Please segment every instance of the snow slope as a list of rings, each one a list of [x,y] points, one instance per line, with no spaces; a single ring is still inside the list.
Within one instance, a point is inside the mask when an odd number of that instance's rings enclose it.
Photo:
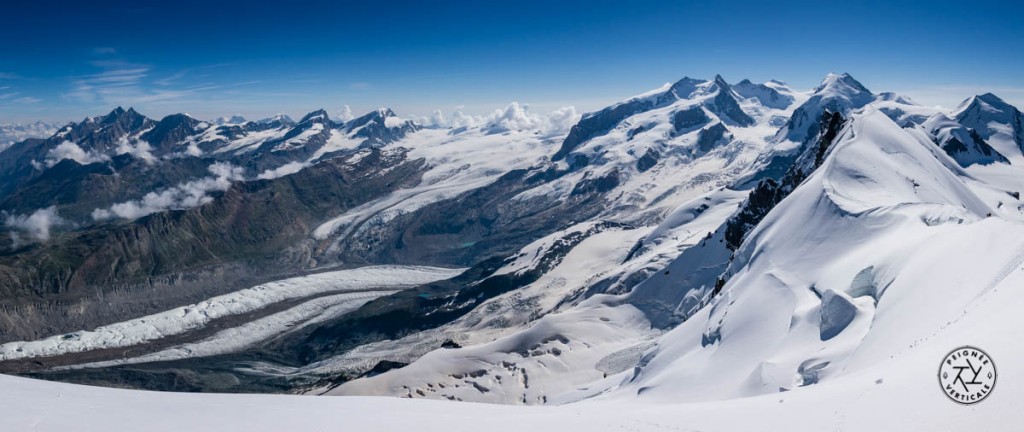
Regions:
[[[408,159],[424,159],[428,169],[422,176],[420,183],[412,187],[399,190],[383,198],[365,204],[327,221],[315,228],[311,236],[320,240],[333,238],[338,241],[354,233],[362,227],[385,222],[404,213],[411,212],[434,202],[455,197],[462,193],[488,185],[511,170],[528,168],[541,161],[551,152],[553,144],[551,139],[532,130],[491,133],[487,127],[456,129],[423,129],[410,134],[403,140],[392,145],[409,149]],[[338,143],[339,149],[348,145]]]
[[[800,388],[784,393],[721,401],[694,403],[652,403],[633,400],[591,401],[561,406],[526,407],[388,398],[160,393],[99,388],[0,376],[0,429],[37,432],[94,431],[222,431],[226,429],[255,431],[346,430],[373,431],[413,430],[450,432],[487,430],[499,432],[586,430],[593,431],[689,430],[712,431],[761,430],[765,431],[890,430],[1010,430],[1022,420],[1017,403],[1024,398],[1024,386],[1006,384],[1023,378],[1024,371],[1018,362],[1004,360],[998,364],[1002,383],[985,402],[969,407],[952,403],[941,392],[934,376],[939,361],[946,353],[944,345],[966,338],[987,348],[996,361],[1024,357],[1021,344],[1007,343],[1018,339],[1013,325],[1021,299],[1019,290],[1001,289],[936,338],[889,360],[874,369],[850,374],[825,385]]]
[[[317,374],[337,373],[352,368],[366,368],[383,359],[407,362],[417,360],[410,366],[371,378],[348,382],[328,394],[389,395],[518,404],[544,404],[551,398],[590,382],[632,367],[641,353],[662,330],[653,327],[641,311],[615,296],[595,294],[595,285],[614,292],[631,278],[646,277],[719,226],[735,209],[744,193],[722,189],[678,207],[661,225],[638,229],[610,229],[593,234],[574,247],[554,268],[529,285],[487,301],[466,316],[438,329],[421,332],[398,340],[369,344],[305,370]],[[494,275],[517,274],[537,268],[547,252],[565,237],[590,230],[596,223],[586,222],[535,241],[514,256]],[[433,350],[447,339],[468,347],[464,348]]]
[[[744,242],[729,270],[733,275],[719,298],[657,342],[612,397],[667,401],[709,401],[768,394],[830,381],[859,372],[887,375],[889,360],[909,354],[925,343],[937,362],[946,351],[963,344],[981,344],[980,337],[952,338],[966,314],[985,306],[1001,287],[1015,297],[1014,280],[1024,276],[1024,223],[986,216],[991,210],[958,175],[957,166],[922,135],[913,130],[903,130],[883,114],[869,107],[852,119],[821,168],[772,211]],[[1017,350],[1020,344],[1011,340],[997,340],[986,348]],[[1015,318],[1005,317],[1008,321],[987,323],[991,326],[1015,325]]]
[[[874,95],[842,76],[832,76],[816,92],[829,96],[809,99],[811,104],[842,110],[850,120],[834,140],[821,165],[751,231],[735,253],[723,247],[720,226],[736,207],[728,189],[703,197],[715,203],[701,211],[718,216],[704,220],[687,242],[667,234],[700,220],[700,198],[681,205],[655,225],[625,231],[614,241],[609,233],[577,246],[562,265],[572,265],[574,254],[618,244],[621,249],[597,253],[606,261],[595,278],[571,283],[592,296],[572,297],[562,286],[547,298],[565,300],[541,318],[482,333],[463,322],[449,327],[445,336],[462,332],[463,348],[434,350],[407,367],[345,384],[330,394],[383,394],[416,398],[442,398],[508,403],[613,403],[618,405],[694,403],[688,407],[749,406],[812,393],[792,415],[843,422],[851,420],[840,408],[817,414],[818,398],[843,407],[857,405],[864,394],[883,399],[901,391],[928,402],[907,402],[909,411],[938,410],[950,406],[934,378],[936,365],[950,349],[967,344],[1000,350],[1007,359],[1024,349],[1008,329],[1022,324],[1012,311],[1024,294],[1014,288],[1024,276],[1024,212],[1019,199],[969,166],[966,170],[936,144],[935,128],[920,125],[936,114],[894,94]],[[878,425],[899,417],[890,406],[878,405],[874,417],[853,424]],[[609,281],[639,273],[648,278],[627,292],[616,291]],[[501,273],[531,268],[534,254],[528,246]],[[686,320],[665,334],[643,326],[674,324],[657,311],[665,309]],[[1007,175],[1018,167],[999,161],[985,166]],[[499,316],[507,310],[496,300],[480,312]],[[406,338],[379,352],[402,355],[398,345],[418,339]],[[650,267],[635,274],[626,269],[636,258]],[[729,280],[718,295],[710,287],[721,274]],[[629,238],[639,239],[625,256],[621,254]],[[896,381],[915,385],[894,390],[887,386]],[[788,134],[779,132],[776,143],[792,142]],[[792,132],[791,121],[779,129]]]

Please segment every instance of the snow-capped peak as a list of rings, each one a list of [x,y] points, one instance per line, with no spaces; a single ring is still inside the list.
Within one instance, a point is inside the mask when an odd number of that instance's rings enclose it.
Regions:
[[[703,84],[707,83],[707,81],[688,77],[684,77],[672,85],[666,93],[674,95],[679,99],[689,99],[694,92]]]
[[[1017,109],[992,93],[985,93],[985,94],[973,96],[961,103],[953,115],[959,120],[983,119],[1000,122],[1005,124],[1011,121],[1013,115],[1019,112]]]
[[[116,122],[123,118],[129,119],[144,118],[141,114],[136,111],[131,107],[126,110],[119,106],[118,106],[109,113],[98,120],[100,123],[107,124]]]
[[[835,93],[849,95],[864,93],[870,94],[871,92],[849,74],[845,73],[839,74],[829,73],[813,91],[815,94],[830,93]]]
[[[218,126],[243,124],[248,121],[242,116],[238,115],[233,115],[231,116],[224,116],[211,120],[211,124],[212,123]]]
[[[785,85],[777,81],[772,81],[762,84],[755,84],[748,79],[744,79],[731,87],[736,94],[745,99],[755,99],[763,105],[770,108],[783,109],[789,106],[793,103],[794,99],[792,95],[792,90]]]
[[[256,121],[256,123],[264,124],[268,124],[278,122],[286,124],[290,124],[294,122],[290,117],[284,114],[277,114],[277,115]]]
[[[799,143],[813,135],[811,129],[817,126],[817,120],[825,110],[840,113],[846,115],[852,110],[861,108],[874,101],[876,97],[869,90],[847,73],[839,74],[829,73],[819,85],[812,90],[811,96],[806,102],[796,109],[786,127],[782,129],[777,137]]]
[[[882,101],[889,101],[907,105],[912,105],[916,106],[920,104],[918,104],[910,98],[904,95],[894,92],[882,92],[877,95],[877,100]]]
[[[320,109],[309,113],[302,118],[299,123],[303,123],[312,122],[322,123],[328,121],[329,117],[328,113],[324,109]]]
[[[1016,108],[992,93],[987,93],[980,95],[974,96],[963,102],[953,115],[954,119],[959,123],[974,130],[1000,153],[1007,157],[1014,158],[1021,155],[1021,148],[1024,148],[1024,115]]]

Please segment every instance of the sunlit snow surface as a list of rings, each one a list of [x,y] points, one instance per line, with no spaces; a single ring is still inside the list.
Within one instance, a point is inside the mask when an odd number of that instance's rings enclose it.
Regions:
[[[949,404],[934,378],[938,363],[949,350],[968,343],[1004,353],[1000,378],[1020,371],[1011,363],[1022,347],[1009,329],[1021,325],[1014,311],[1022,298],[1018,288],[1024,277],[1024,218],[1020,201],[988,177],[1021,175],[1018,167],[1000,163],[983,172],[962,169],[919,128],[895,123],[902,117],[883,107],[870,104],[851,113],[852,122],[840,133],[821,167],[781,204],[750,234],[727,269],[732,276],[720,295],[678,327],[660,336],[648,329],[644,318],[626,298],[599,295],[523,324],[523,330],[483,333],[492,338],[465,348],[432,351],[408,367],[342,385],[331,394],[384,394],[409,397],[535,404],[609,399],[619,403],[728,401],[721,404],[757,404],[733,399],[759,396],[776,401],[811,390],[846,407],[867,393],[881,398],[880,392],[914,394],[934,404]],[[611,231],[580,244],[561,265],[570,270],[578,260],[605,261],[603,265],[577,272],[567,286],[586,286],[584,276],[600,271],[617,272],[629,239],[643,235],[625,235],[617,242]],[[667,267],[680,277],[700,270],[699,262]],[[897,390],[885,386],[903,378],[921,385]],[[632,367],[608,368],[608,360],[628,359]],[[564,298],[571,288],[545,289],[553,298]],[[685,228],[692,204],[679,207]],[[517,260],[510,265],[529,268],[529,261]],[[879,406],[880,414],[893,413],[894,407]],[[466,324],[453,323],[453,329],[466,329]],[[715,229],[712,223],[699,234]]]

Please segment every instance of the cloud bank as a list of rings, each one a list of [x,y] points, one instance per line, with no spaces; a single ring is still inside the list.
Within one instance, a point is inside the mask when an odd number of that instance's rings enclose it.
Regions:
[[[110,158],[103,154],[85,150],[73,142],[69,141],[64,141],[56,147],[50,150],[45,157],[44,164],[48,167],[52,167],[64,159],[71,159],[82,165],[87,165],[92,163],[108,161]]]
[[[264,171],[257,176],[257,179],[274,179],[296,173],[310,165],[307,163],[297,161],[293,161],[273,169],[268,169]]]
[[[119,141],[116,150],[116,154],[129,154],[144,161],[148,164],[152,164],[156,161],[156,157],[152,153],[152,148],[150,144],[143,140],[136,140],[133,146],[127,137],[122,137]]]
[[[51,228],[66,222],[59,216],[56,207],[52,206],[47,208],[37,210],[29,215],[5,214],[4,225],[10,228],[20,231],[31,239],[37,241],[49,241],[51,234]],[[11,235],[16,248],[23,242],[17,232],[12,232]]]
[[[455,109],[447,118],[441,110],[435,110],[429,118],[422,118],[421,123],[432,127],[469,128],[481,127],[492,133],[500,133],[510,131],[535,131],[547,135],[554,135],[565,134],[581,118],[574,107],[564,107],[547,114],[537,114],[530,111],[528,105],[513,102],[504,108],[496,110],[489,115],[474,116],[464,113],[460,107]]]
[[[189,181],[167,189],[148,193],[142,199],[123,202],[112,205],[109,209],[97,209],[92,212],[93,220],[104,220],[117,217],[131,220],[155,213],[170,210],[180,210],[196,207],[211,202],[214,197],[208,196],[210,192],[227,190],[233,181],[240,181],[244,179],[244,169],[227,163],[219,162],[209,165],[208,169],[212,175],[196,180]]]

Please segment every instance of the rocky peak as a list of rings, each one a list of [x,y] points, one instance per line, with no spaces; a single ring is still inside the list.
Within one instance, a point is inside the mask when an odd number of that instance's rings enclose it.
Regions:
[[[299,123],[324,123],[330,120],[327,112],[323,109],[319,109],[309,113],[302,118]]]

